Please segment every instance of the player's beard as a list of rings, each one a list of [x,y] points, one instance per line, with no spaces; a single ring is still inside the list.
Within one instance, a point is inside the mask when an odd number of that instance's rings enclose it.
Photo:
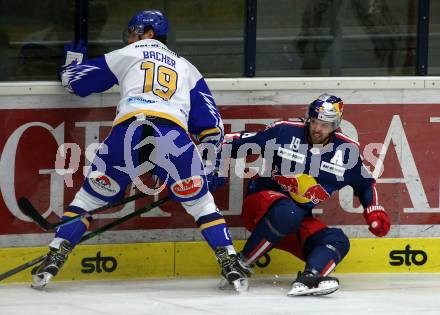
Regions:
[[[312,130],[309,132],[309,136],[312,144],[325,144],[328,142],[330,135],[328,135],[322,132],[316,132]]]

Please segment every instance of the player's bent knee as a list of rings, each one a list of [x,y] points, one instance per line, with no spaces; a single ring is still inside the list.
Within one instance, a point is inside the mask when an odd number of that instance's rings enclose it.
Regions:
[[[294,204],[291,200],[285,199],[281,199],[276,201],[269,211],[266,217],[270,222],[271,226],[277,230],[280,235],[287,235],[299,229],[301,223],[305,216],[305,212]]]
[[[324,246],[332,250],[336,254],[335,258],[337,263],[341,261],[345,257],[349,250],[350,246],[350,242],[348,238],[342,230],[338,228],[326,228],[317,232],[308,238],[305,243],[306,252],[310,252],[313,248],[317,248],[319,246]]]
[[[335,247],[338,251],[340,256],[340,260],[341,260],[345,257],[348,252],[350,248],[350,242],[348,238],[342,230],[338,228],[330,228],[327,230],[327,234],[324,238],[323,241],[327,244],[329,244]]]
[[[99,199],[93,196],[86,191],[82,188],[76,193],[74,200],[73,200],[70,205],[76,207],[80,208],[86,211],[90,211],[94,209],[98,208],[107,204],[107,202]]]
[[[212,213],[217,212],[217,207],[214,201],[214,199],[211,193],[207,192],[206,194],[197,199],[189,201],[186,201],[181,203],[187,212],[188,213],[194,217],[195,221],[197,221],[200,217],[211,214]]]

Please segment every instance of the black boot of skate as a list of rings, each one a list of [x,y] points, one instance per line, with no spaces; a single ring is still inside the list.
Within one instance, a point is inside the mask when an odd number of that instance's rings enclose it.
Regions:
[[[241,292],[247,291],[248,287],[248,282],[247,278],[250,277],[251,271],[241,259],[238,255],[229,255],[228,251],[226,247],[220,247],[215,250],[215,254],[219,263],[221,267],[221,273],[223,277],[229,284],[233,286],[236,291]],[[220,286],[223,287],[222,283]]]
[[[318,273],[316,273],[306,271],[302,273],[299,272],[296,280],[292,283],[291,288],[287,295],[290,296],[313,295],[316,296],[322,295],[326,295],[335,292],[339,287],[339,281],[336,277],[322,276]]]
[[[253,269],[254,265],[249,265],[246,259],[240,251],[237,256],[237,263],[236,265],[239,270],[244,274],[245,274],[247,278],[250,278],[252,273],[255,271]]]
[[[40,289],[45,287],[54,276],[56,276],[59,271],[65,262],[69,254],[73,248],[69,241],[65,240],[61,242],[59,249],[48,247],[50,249],[44,261],[39,265],[32,269],[32,282],[31,287],[36,289]]]

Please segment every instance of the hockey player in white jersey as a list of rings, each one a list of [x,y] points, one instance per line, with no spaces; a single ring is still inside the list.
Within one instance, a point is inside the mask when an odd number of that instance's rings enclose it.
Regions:
[[[188,213],[193,216],[205,239],[213,250],[220,265],[223,277],[238,290],[246,289],[248,270],[242,266],[234,248],[225,220],[217,207],[209,190],[215,174],[206,171],[199,153],[189,134],[193,135],[200,142],[210,144],[219,151],[224,134],[222,121],[208,86],[199,71],[188,61],[167,48],[166,41],[169,26],[167,18],[158,10],[145,10],[134,15],[128,25],[128,46],[108,53],[101,57],[80,62],[75,61],[64,67],[61,73],[62,85],[71,93],[84,97],[94,93],[103,92],[118,83],[121,96],[112,130],[97,153],[82,187],[65,211],[61,220],[86,212],[122,198],[127,186],[138,178],[140,169],[147,170],[162,180],[166,185],[171,198],[180,202]],[[42,288],[57,274],[70,253],[87,229],[92,218],[86,216],[81,220],[60,227],[49,246],[49,252],[46,259],[32,271],[33,277],[32,288]],[[77,47],[76,51],[81,51],[81,47]]]

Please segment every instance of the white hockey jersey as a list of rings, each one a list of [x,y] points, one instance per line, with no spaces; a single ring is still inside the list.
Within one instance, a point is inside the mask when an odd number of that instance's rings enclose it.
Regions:
[[[110,88],[115,84],[119,84],[120,88],[121,99],[118,105],[114,125],[118,124],[140,113],[151,116],[164,118],[174,122],[190,132],[201,140],[205,138],[217,138],[220,142],[223,137],[223,125],[216,104],[206,83],[199,71],[188,61],[170,50],[162,43],[153,39],[145,39],[106,54],[102,57],[88,60],[80,64],[72,64],[66,67],[61,73],[63,85],[72,93],[84,97],[90,94],[104,91]]]

